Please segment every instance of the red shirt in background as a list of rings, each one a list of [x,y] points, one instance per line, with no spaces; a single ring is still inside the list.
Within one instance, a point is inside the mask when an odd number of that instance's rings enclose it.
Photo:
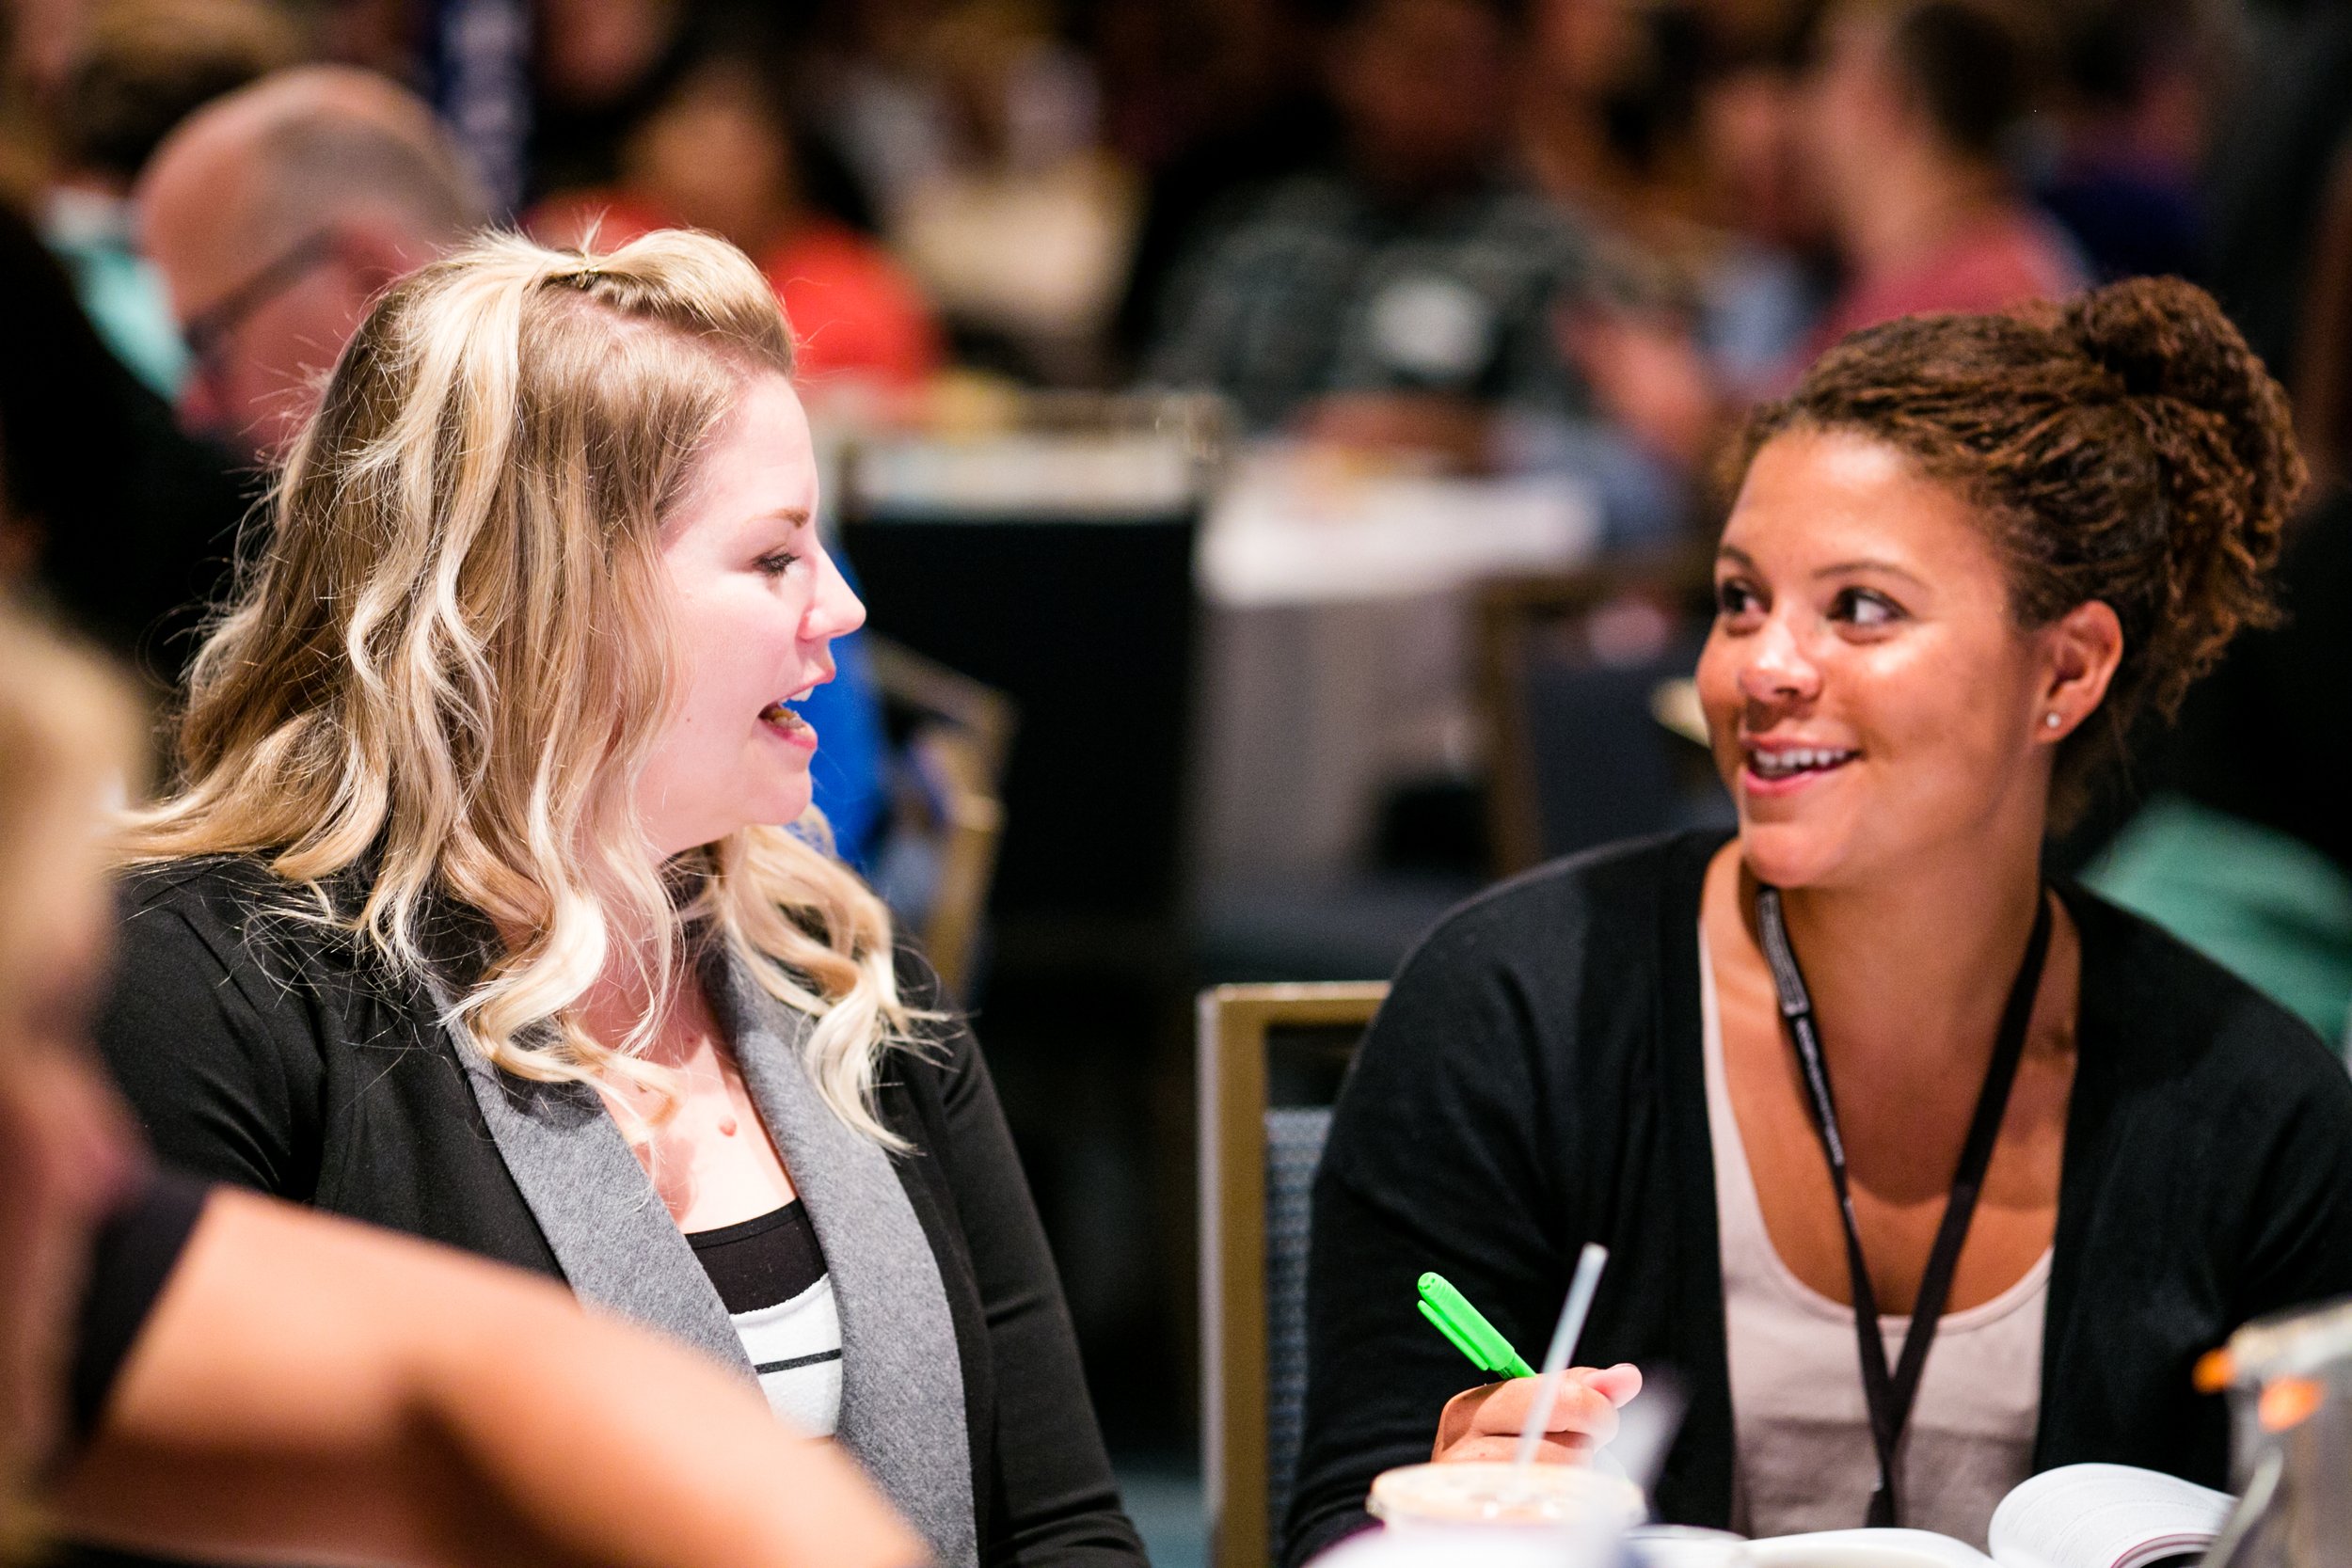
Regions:
[[[798,379],[805,383],[855,376],[899,389],[915,386],[939,371],[945,354],[938,322],[920,288],[884,247],[843,225],[821,219],[807,224],[755,259],[775,291],[798,340]],[[609,249],[674,223],[650,203],[626,193],[588,191],[560,195],[540,203],[525,223],[531,232],[570,244],[593,228],[598,249]]]
[[[941,333],[927,298],[887,250],[843,225],[820,223],[807,226],[758,259],[800,340],[800,376],[808,381],[850,372],[898,388],[918,385],[939,370],[943,357]]]
[[[1907,315],[1998,312],[2033,299],[2060,299],[2087,286],[2088,278],[2071,244],[2050,220],[2028,209],[2013,209],[1965,233],[1923,264],[1874,278],[1857,278],[1835,301],[1810,339],[1788,384],[1821,353],[1853,330]]]

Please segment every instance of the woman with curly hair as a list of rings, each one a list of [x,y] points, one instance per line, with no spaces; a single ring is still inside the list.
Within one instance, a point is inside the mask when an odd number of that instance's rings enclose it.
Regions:
[[[798,1427],[838,1438],[948,1565],[1138,1562],[1086,1396],[1059,1287],[979,1053],[874,895],[823,847],[808,776],[818,737],[794,706],[833,674],[831,645],[864,618],[816,534],[817,468],[792,383],[794,342],[767,281],[740,252],[710,237],[670,230],[596,257],[493,236],[406,278],[376,303],[343,353],[278,476],[265,558],[197,658],[178,741],[178,790],[131,824],[121,973],[99,1031],[104,1051],[162,1154],[185,1168],[437,1240],[564,1279],[583,1297],[665,1330],[732,1367]]]
[[[2253,1315],[2352,1291],[2352,1083],[2304,1025],[2155,928],[2042,871],[2044,836],[2077,813],[2142,714],[2168,715],[2237,629],[2268,614],[2263,577],[2303,477],[2281,394],[2207,296],[2177,280],[2136,280],[2034,314],[1908,318],[1851,336],[1751,422],[1715,566],[1719,611],[1697,673],[1717,764],[1739,809],[1737,837],[1690,836],[1607,848],[1535,871],[1458,910],[1406,960],[1342,1097],[1315,1195],[1307,1430],[1288,1541],[1295,1561],[1358,1526],[1369,1479],[1393,1464],[1495,1456],[1526,1416],[1532,1379],[1461,1392],[1460,1360],[1413,1312],[1415,1275],[1439,1270],[1522,1346],[1542,1343],[1582,1243],[1613,1249],[1581,1345],[1599,1366],[1565,1389],[1548,1453],[1573,1459],[1608,1435],[1645,1370],[1673,1369],[1690,1410],[1654,1496],[1661,1518],[1766,1534],[1900,1522],[1982,1542],[1994,1502],[2039,1468],[2101,1459],[2224,1482],[2226,1412],[2191,1386],[2192,1361]]]

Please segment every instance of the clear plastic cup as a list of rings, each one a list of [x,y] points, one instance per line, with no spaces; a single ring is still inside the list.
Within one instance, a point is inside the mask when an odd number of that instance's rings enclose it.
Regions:
[[[1580,1465],[1538,1464],[1522,1466],[1502,1461],[1409,1465],[1381,1473],[1373,1483],[1367,1509],[1392,1530],[1489,1528],[1562,1536],[1611,1538],[1640,1523],[1646,1514],[1642,1490],[1626,1478]]]

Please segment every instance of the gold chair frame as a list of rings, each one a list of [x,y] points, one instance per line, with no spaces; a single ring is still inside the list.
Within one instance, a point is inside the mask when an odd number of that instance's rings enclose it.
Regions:
[[[1273,1521],[1268,1516],[1268,1350],[1266,1269],[1264,1116],[1268,1099],[1267,1041],[1278,1028],[1367,1027],[1389,989],[1386,982],[1225,985],[1200,993],[1198,1022],[1203,1481],[1212,1568],[1266,1568]]]
[[[1545,628],[1585,621],[1613,601],[1630,595],[1703,612],[1711,595],[1711,546],[1707,551],[1682,550],[1646,562],[1598,566],[1558,574],[1500,578],[1483,584],[1471,612],[1475,703],[1486,749],[1488,828],[1496,877],[1512,876],[1543,862],[1545,854],[1532,745],[1525,714],[1529,659]],[[1662,725],[1689,737],[1671,705],[1674,695],[1661,690],[1652,703]]]
[[[943,782],[939,886],[918,934],[928,958],[949,996],[965,996],[992,883],[1004,821],[1000,784],[1017,722],[1016,706],[1007,695],[880,635],[867,633],[867,652],[876,683],[885,701],[924,716],[909,745],[930,762],[932,774]]]

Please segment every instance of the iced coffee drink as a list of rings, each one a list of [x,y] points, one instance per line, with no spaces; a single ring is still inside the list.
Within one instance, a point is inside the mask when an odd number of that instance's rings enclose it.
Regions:
[[[1474,1526],[1517,1527],[1581,1534],[1587,1530],[1611,1535],[1640,1523],[1645,1513],[1641,1490],[1625,1478],[1576,1465],[1469,1462],[1416,1465],[1385,1471],[1374,1481],[1368,1509],[1392,1529]]]

